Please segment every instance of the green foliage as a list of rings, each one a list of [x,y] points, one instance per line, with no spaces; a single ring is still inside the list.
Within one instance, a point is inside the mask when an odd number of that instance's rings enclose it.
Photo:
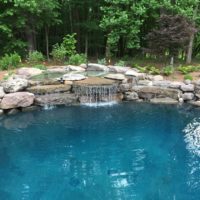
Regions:
[[[14,54],[7,54],[3,57],[0,60],[0,69],[3,70],[13,69],[18,67],[21,62],[21,57],[16,53],[12,53]]]
[[[45,65],[39,64],[32,67],[35,68],[42,70],[47,70],[47,67]]]
[[[126,65],[125,61],[121,60],[120,60],[114,64],[116,65],[114,66],[119,66],[124,67]]]
[[[97,60],[98,64],[105,65],[107,64],[105,63],[107,63],[105,58],[101,58],[103,59],[99,59]]]
[[[162,71],[165,76],[168,76],[174,73],[174,68],[171,66],[168,66],[164,67]]]
[[[51,54],[53,58],[54,61],[60,62],[64,62],[66,58],[66,52],[65,48],[61,45],[57,44],[56,43],[53,47]]]
[[[147,71],[147,67],[143,67],[137,64],[133,64],[132,66],[134,66],[132,67],[137,69],[142,73],[146,73]]]
[[[3,77],[3,80],[7,80],[15,73],[11,70],[12,71],[9,70],[7,74]]]
[[[86,56],[83,54],[74,54],[76,55],[72,55],[69,57],[68,64],[75,65],[79,65],[85,63],[86,63]]]
[[[193,78],[192,75],[188,74],[187,73],[184,77],[184,80],[191,80],[192,82]]]
[[[153,66],[147,66],[147,68],[146,68],[149,74],[156,75],[162,74],[161,73],[160,69],[157,68]]]
[[[76,53],[76,46],[77,40],[75,38],[76,34],[75,33],[73,34],[67,34],[63,39],[63,43],[62,41],[61,45],[65,50],[67,58],[68,57],[69,57]]]
[[[28,59],[27,57],[28,62],[32,64],[36,64],[44,61],[44,57],[42,53],[37,51],[32,51],[34,52],[30,52],[28,55]]]
[[[194,66],[191,65],[187,66],[179,66],[178,69],[182,74],[186,74],[191,73],[197,71],[199,71],[200,69],[200,67],[198,66]]]

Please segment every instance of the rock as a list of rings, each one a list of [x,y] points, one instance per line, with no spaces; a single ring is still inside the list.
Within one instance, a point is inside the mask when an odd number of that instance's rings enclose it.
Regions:
[[[159,75],[156,75],[152,77],[152,81],[163,81],[164,80],[163,76]]]
[[[180,87],[184,84],[181,82],[171,82],[169,87],[172,88],[176,89],[180,89]]]
[[[91,63],[89,63],[87,69],[87,71],[104,71],[108,72],[109,70],[109,68],[107,66],[99,64]]]
[[[158,104],[178,104],[178,101],[174,99],[167,97],[165,98],[155,98],[150,100],[151,103]]]
[[[0,106],[3,109],[9,109],[21,107],[27,107],[33,104],[35,96],[34,95],[34,94],[27,92],[16,92],[18,93],[14,93],[6,94],[2,100]]]
[[[195,95],[199,100],[200,98],[200,94],[199,93],[195,93]]]
[[[79,66],[85,69],[87,68],[87,64],[83,63]]]
[[[0,111],[0,116],[4,114],[4,112],[1,108]]]
[[[45,79],[47,80],[36,81],[32,80],[28,80],[28,85],[29,87],[33,86],[44,85],[60,85],[60,81],[55,79]]]
[[[35,86],[28,88],[27,87],[27,91],[28,91],[34,94],[47,94],[51,93],[66,92],[71,90],[71,85],[61,84],[59,85],[43,85]]]
[[[166,80],[162,80],[164,81],[153,81],[152,85],[155,86],[168,88],[171,84],[171,82]]]
[[[64,81],[64,84],[67,85],[73,85],[73,82],[71,81]]]
[[[18,69],[16,74],[19,75],[25,76],[28,77],[39,75],[44,71],[36,68],[32,68],[24,67],[19,69]]]
[[[134,86],[132,89],[136,92],[137,92],[139,97],[145,99],[159,98],[163,98],[167,97],[177,100],[179,99],[181,95],[181,91],[175,89],[159,87],[151,86],[153,87],[149,86]]]
[[[5,93],[3,87],[0,86],[0,99],[4,97]]]
[[[67,93],[56,93],[52,94],[40,95],[36,96],[35,103],[38,105],[44,106],[45,105],[66,105],[77,104],[78,100],[78,98],[75,94]]]
[[[64,73],[68,70],[65,69],[65,67],[58,67],[56,68],[51,68],[47,69],[47,72],[52,73]]]
[[[183,84],[182,84],[180,88],[182,91],[187,92],[193,92],[194,90],[194,85],[192,84],[187,84],[189,85]]]
[[[126,92],[124,96],[124,99],[128,101],[132,101],[137,100],[139,99],[138,94],[135,92]]]
[[[122,81],[126,78],[124,74],[109,74],[104,77],[105,78],[114,80],[118,80]]]
[[[183,98],[179,98],[179,103],[183,103],[184,102]]]
[[[193,101],[189,102],[189,103],[195,106],[199,106],[200,108],[200,101]]]
[[[187,100],[193,100],[194,98],[194,94],[192,93],[187,92],[182,95],[183,100],[189,101]]]
[[[137,78],[141,80],[144,80],[146,75],[143,73],[139,73],[133,70],[130,70],[126,72],[125,75],[128,76],[132,76]]]
[[[187,79],[188,80],[184,80],[184,83],[187,85],[191,84],[192,81]]]
[[[112,65],[108,66],[109,70],[109,72],[120,73],[125,73],[129,70],[131,69],[128,67],[114,66],[110,66]]]
[[[121,92],[125,92],[131,90],[132,86],[132,84],[127,83],[125,84],[121,84],[120,86],[120,90]]]
[[[8,111],[7,110],[7,115],[14,115],[18,113],[20,111],[17,109],[12,109]]]
[[[86,76],[85,76],[81,74],[66,74],[64,75],[63,75],[62,79],[65,81],[77,81],[86,79]]]
[[[5,92],[8,93],[12,93],[16,92],[21,91],[27,88],[28,84],[28,80],[19,78],[15,79],[11,79],[13,78],[10,79],[2,84],[3,87]]]
[[[68,65],[65,69],[68,71],[75,71],[84,72],[86,69],[79,66]]]
[[[149,80],[139,80],[138,83],[138,85],[148,86],[152,86],[153,84],[153,82]]]

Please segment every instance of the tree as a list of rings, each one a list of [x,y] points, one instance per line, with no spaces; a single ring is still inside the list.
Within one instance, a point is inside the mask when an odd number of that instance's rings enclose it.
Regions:
[[[145,50],[153,54],[164,56],[169,53],[170,58],[177,57],[179,53],[179,51],[187,48],[188,43],[190,39],[190,35],[196,32],[196,30],[192,23],[185,18],[185,17],[177,15],[173,16],[174,15],[162,15],[158,21],[158,29],[154,29],[147,35],[148,45],[148,49]]]

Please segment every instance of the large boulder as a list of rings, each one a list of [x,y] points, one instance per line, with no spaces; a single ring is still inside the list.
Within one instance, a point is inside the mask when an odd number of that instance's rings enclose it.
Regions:
[[[132,70],[128,70],[125,74],[126,76],[130,76],[137,77],[139,79],[140,79],[144,80],[145,78],[145,74],[143,73],[139,73],[134,70],[130,69]]]
[[[38,105],[44,106],[45,105],[67,105],[76,104],[78,102],[78,98],[75,94],[67,93],[53,93],[55,94],[40,95],[36,96],[35,103]]]
[[[138,85],[147,86],[152,86],[153,84],[153,82],[149,80],[139,80],[138,83]]]
[[[134,86],[132,89],[136,92],[137,92],[139,97],[145,99],[150,100],[148,99],[157,98],[163,98],[167,97],[178,100],[180,98],[181,94],[181,92],[179,90],[167,88],[150,86]]]
[[[125,78],[126,80],[126,78],[124,74],[107,74],[104,78],[115,80],[118,80],[123,81]]]
[[[3,87],[0,86],[0,99],[4,97],[5,95],[5,93]]]
[[[176,100],[168,97],[164,98],[155,98],[150,100],[151,103],[156,104],[176,104],[180,103]]]
[[[193,84],[189,84],[185,85],[187,84],[182,84],[180,88],[182,91],[187,92],[193,92],[194,90],[195,89]]]
[[[87,71],[104,71],[108,72],[109,70],[109,68],[107,66],[99,64],[93,63],[89,63],[87,69]]]
[[[21,91],[27,88],[28,84],[28,80],[20,78],[16,78],[16,79],[11,78],[7,81],[6,81],[3,83],[2,84],[3,87],[5,92],[8,93],[12,93],[16,92]]]
[[[188,101],[189,100],[193,100],[194,98],[194,94],[190,92],[187,92],[182,95],[183,100]]]
[[[27,107],[33,104],[35,96],[34,95],[34,94],[27,92],[16,92],[18,93],[14,93],[6,94],[2,100],[0,105],[1,109],[9,109],[21,107]]]
[[[87,77],[81,74],[67,74],[63,75],[62,79],[65,81],[77,81],[86,79]]]
[[[79,66],[77,66],[69,65],[64,68],[68,71],[75,71],[84,72],[86,69]]]
[[[182,82],[175,81],[171,82],[169,87],[175,89],[180,89],[180,87],[185,83]]]
[[[164,80],[162,81],[153,81],[152,85],[153,83],[153,86],[162,87],[166,87],[164,88],[170,87],[171,83],[170,81]]]
[[[152,81],[163,81],[164,79],[164,77],[160,75],[156,75],[152,77]]]
[[[138,94],[135,92],[125,92],[124,99],[128,101],[134,101],[139,99]]]
[[[70,91],[71,87],[70,83],[69,85],[65,84],[61,84],[59,85],[41,85],[35,86],[28,88],[27,87],[27,91],[28,91],[35,94],[47,94],[52,93],[65,92]]]
[[[68,70],[65,69],[65,67],[54,67],[56,68],[51,68],[47,69],[47,72],[52,73],[64,73]]]
[[[109,70],[109,72],[120,73],[125,73],[129,70],[131,69],[129,67],[115,66],[110,66],[112,65],[108,66]]]
[[[36,68],[32,68],[24,67],[22,68],[18,69],[16,74],[19,75],[29,77],[39,75],[44,71]]]

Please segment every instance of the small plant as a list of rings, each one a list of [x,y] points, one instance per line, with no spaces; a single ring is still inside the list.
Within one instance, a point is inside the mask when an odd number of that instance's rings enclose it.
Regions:
[[[47,67],[44,65],[41,64],[39,65],[32,66],[35,68],[42,70],[47,70]]]
[[[99,58],[97,62],[99,63],[97,64],[106,65],[106,59],[104,58],[100,59]]]
[[[137,69],[142,73],[146,73],[147,71],[147,67],[143,67],[138,65],[139,64],[135,64],[131,65],[134,66],[132,67]]]
[[[119,60],[116,64],[115,62],[115,66],[119,66],[124,67],[125,65],[125,61],[121,60]]]
[[[191,80],[192,82],[193,78],[190,74],[186,74],[184,77],[184,80]]]
[[[42,53],[37,51],[32,51],[34,52],[30,52],[28,55],[28,59],[27,57],[29,63],[34,64],[36,64],[44,61],[44,57]]]
[[[3,57],[1,58],[0,63],[0,69],[3,70],[13,69],[18,67],[21,62],[21,57],[16,53],[14,53],[9,55],[7,54]]]
[[[68,64],[75,65],[79,65],[83,63],[86,63],[86,56],[83,54],[74,54],[76,55],[72,55],[69,57]]]
[[[165,76],[168,76],[174,73],[174,68],[171,66],[168,66],[164,67],[162,71]]]
[[[187,74],[192,72],[199,71],[200,69],[200,67],[198,66],[194,66],[188,65],[190,66],[179,66],[178,69],[182,74]]]
[[[53,47],[53,49],[51,53],[52,56],[54,61],[61,62],[65,61],[66,57],[66,51],[64,47],[58,44],[55,44]]]
[[[159,75],[161,73],[160,69],[157,68],[153,66],[147,66],[146,68],[149,74],[154,75]]]

